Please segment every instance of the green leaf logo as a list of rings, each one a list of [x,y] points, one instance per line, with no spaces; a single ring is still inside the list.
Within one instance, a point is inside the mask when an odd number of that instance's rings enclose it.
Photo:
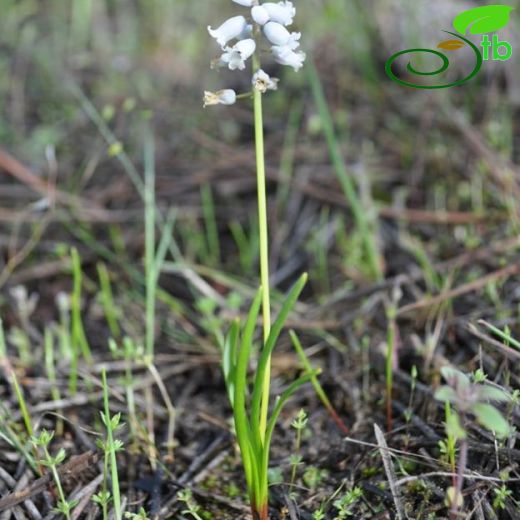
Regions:
[[[469,34],[475,34],[473,35],[488,33],[497,31],[507,25],[509,21],[510,13],[513,8],[509,6],[499,5],[487,5],[468,10],[461,13],[453,19],[453,26],[460,34],[466,34],[469,29]]]

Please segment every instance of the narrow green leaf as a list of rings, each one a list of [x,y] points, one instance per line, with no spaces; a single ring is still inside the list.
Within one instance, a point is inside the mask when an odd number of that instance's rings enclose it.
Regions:
[[[251,412],[251,419],[253,430],[259,430],[260,408],[262,394],[262,390],[267,364],[283,327],[288,316],[295,304],[304,287],[307,280],[307,273],[303,273],[290,290],[281,308],[280,312],[271,328],[269,335],[261,353],[255,377],[253,392]]]
[[[173,240],[173,231],[176,221],[177,214],[174,209],[170,209],[167,214],[166,221],[161,233],[161,237],[155,257],[153,270],[155,278],[155,282],[156,284],[163,268],[166,255]]]
[[[247,381],[247,373],[248,365],[255,327],[260,308],[262,295],[260,288],[257,292],[250,309],[240,343],[240,349],[238,353],[234,382],[235,382],[233,408],[236,433],[242,456],[248,488],[251,491],[257,480],[257,475],[254,474],[253,460],[255,456],[252,444],[251,430],[246,412],[245,403],[248,388]]]
[[[236,369],[236,355],[240,329],[240,323],[238,319],[233,321],[233,322],[227,335],[223,346],[222,361],[222,368],[226,385],[228,395],[232,409],[234,404],[235,373]]]
[[[294,347],[307,373],[312,373],[314,370],[306,354],[305,353],[300,341],[294,330],[290,330],[289,333]],[[317,394],[327,408],[332,406],[329,400],[317,378],[315,376],[310,380]]]
[[[485,326],[495,334],[501,338],[506,344],[514,347],[520,351],[520,342],[514,338],[510,335],[484,320],[479,320],[479,323]]]
[[[329,414],[340,430],[345,434],[349,432],[348,428],[339,415],[330,401],[318,379],[315,375],[311,380],[311,382],[316,393],[318,395]],[[289,333],[291,337],[293,345],[303,365],[308,373],[313,372],[313,367],[304,350],[296,334],[292,329]]]

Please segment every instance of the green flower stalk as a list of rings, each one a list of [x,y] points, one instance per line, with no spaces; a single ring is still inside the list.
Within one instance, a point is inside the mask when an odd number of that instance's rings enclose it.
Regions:
[[[260,258],[260,275],[262,290],[263,333],[264,343],[270,334],[271,323],[269,279],[268,231],[267,216],[265,161],[262,104],[262,92],[257,88],[253,88],[254,107],[255,141],[257,173],[257,185]],[[268,362],[263,389],[260,425],[262,443],[264,441],[267,419],[269,395],[270,371],[270,362]],[[255,69],[260,70],[260,57],[255,53],[253,60],[253,65]]]

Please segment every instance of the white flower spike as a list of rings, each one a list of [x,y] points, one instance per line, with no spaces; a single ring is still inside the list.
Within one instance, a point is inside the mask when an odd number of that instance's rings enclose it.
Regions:
[[[212,29],[211,26],[208,26],[208,31],[211,36],[215,38],[217,42],[222,48],[231,40],[239,37],[247,28],[247,23],[244,16],[236,16],[227,20],[220,26],[216,29]]]
[[[204,107],[208,106],[221,104],[224,105],[233,105],[236,101],[236,92],[231,89],[224,89],[216,92],[204,91]]]
[[[241,15],[230,18],[215,29],[208,25],[208,32],[215,39],[223,51],[221,56],[211,61],[211,68],[227,68],[232,71],[245,69],[247,60],[256,52],[258,56],[257,63],[260,59],[260,41],[263,34],[270,44],[272,57],[279,64],[292,67],[296,72],[302,67],[306,57],[305,53],[297,50],[300,45],[301,32],[291,32],[286,28],[293,23],[296,11],[293,1],[285,0],[274,2],[262,2],[258,0],[231,0],[236,4],[250,9],[250,14],[247,18]],[[204,96],[204,106],[220,104],[227,105],[234,104],[238,98],[250,97],[250,93],[237,95],[234,90],[226,89],[215,92],[205,91]],[[277,90],[278,78],[272,78],[263,70],[258,68],[252,77],[253,95],[262,94],[269,90]]]
[[[245,61],[255,52],[256,44],[253,39],[246,39],[238,42],[232,47],[224,47],[224,53],[220,59],[220,63],[227,65],[230,70],[241,70],[245,69]]]
[[[260,92],[264,93],[268,90],[277,90],[277,86],[279,79],[277,78],[272,78],[260,68],[253,76],[252,81],[253,87]]]

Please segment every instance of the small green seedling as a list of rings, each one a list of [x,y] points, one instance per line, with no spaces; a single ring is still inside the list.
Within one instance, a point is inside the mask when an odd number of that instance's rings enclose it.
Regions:
[[[350,517],[354,515],[353,507],[356,503],[363,495],[362,489],[358,487],[354,487],[353,489],[347,492],[339,498],[334,501],[333,504],[334,508],[338,511],[335,520],[342,520]]]
[[[30,439],[36,450],[37,449],[42,449],[45,457],[39,461],[40,464],[50,469],[55,484],[58,492],[58,503],[55,510],[65,516],[67,520],[71,520],[71,512],[78,502],[77,500],[67,500],[61,482],[57,467],[63,463],[66,455],[65,451],[62,447],[55,456],[50,455],[49,446],[55,433],[44,430],[43,429],[38,437],[34,436]]]
[[[122,509],[120,492],[118,471],[116,454],[123,449],[123,442],[114,438],[114,432],[122,426],[120,413],[113,416],[110,415],[109,402],[109,389],[107,380],[106,369],[102,368],[102,375],[104,411],[100,413],[102,421],[106,429],[106,440],[98,442],[98,446],[104,451],[104,468],[103,493],[96,501],[103,507],[103,516],[104,520],[108,517],[107,507],[111,497],[112,497],[114,508],[114,516],[116,520],[122,520]],[[109,466],[112,488],[112,493],[108,493],[108,482]]]
[[[325,518],[325,513],[323,505],[321,505],[317,510],[313,512],[312,517],[313,520],[324,520]]]
[[[329,474],[328,470],[319,468],[315,466],[308,466],[305,470],[302,479],[304,483],[310,490],[312,492],[316,491],[323,482],[328,476]]]
[[[496,510],[501,510],[505,509],[507,500],[514,492],[504,484],[502,486],[493,490],[495,496],[493,500],[493,508]]]
[[[510,432],[510,426],[501,413],[490,401],[501,402],[506,402],[510,400],[509,394],[503,390],[489,384],[483,384],[476,382],[472,382],[468,376],[461,372],[451,367],[442,367],[441,372],[448,384],[440,387],[435,394],[435,398],[453,405],[457,412],[462,415],[470,414],[474,415],[478,423],[485,428],[494,432],[499,437],[506,437]],[[477,378],[482,381],[482,374]]]
[[[190,489],[185,489],[178,492],[177,496],[178,500],[184,503],[186,507],[186,509],[182,511],[182,515],[189,515],[196,520],[203,520],[199,514],[201,508],[197,505],[193,499],[193,495]]]
[[[454,444],[459,441],[460,447],[458,470],[454,485],[447,490],[447,501],[451,506],[450,515],[455,518],[458,510],[462,505],[462,493],[463,477],[467,462],[468,448],[466,426],[468,415],[472,415],[481,426],[493,432],[499,438],[507,437],[511,431],[511,427],[501,413],[490,401],[499,402],[509,401],[510,397],[508,393],[492,385],[474,382],[465,374],[451,367],[442,367],[441,372],[447,383],[436,391],[435,398],[446,403],[446,429],[450,451],[450,457],[454,456]],[[486,379],[485,374],[481,373],[472,379],[481,381]]]
[[[150,520],[144,508],[142,506],[137,513],[125,512],[125,513],[124,517],[129,519],[132,520]]]
[[[302,432],[306,426],[308,421],[308,417],[306,412],[301,408],[296,418],[292,421],[291,425],[296,431],[295,449],[295,453],[291,455],[290,460],[291,468],[291,486],[294,485],[298,465],[300,465],[302,461],[302,457],[300,453]]]

